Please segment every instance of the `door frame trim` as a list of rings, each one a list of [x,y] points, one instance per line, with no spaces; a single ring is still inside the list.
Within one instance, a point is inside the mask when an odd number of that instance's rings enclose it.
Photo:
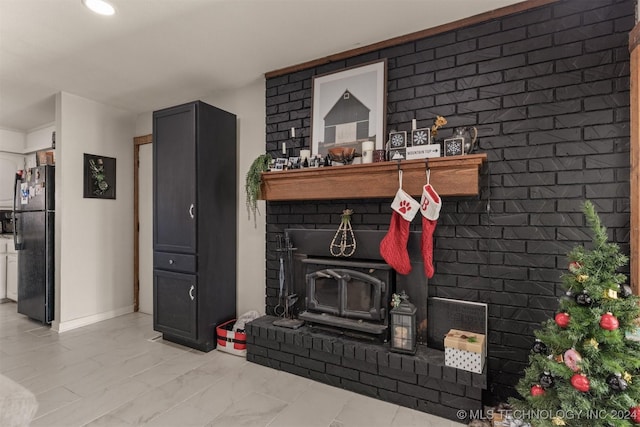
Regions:
[[[633,294],[640,295],[640,262],[638,258],[640,254],[640,129],[640,23],[636,23],[629,35],[630,67],[630,188],[630,280]]]
[[[139,169],[140,153],[139,155],[140,146],[143,145],[152,143],[152,134],[142,136],[134,137],[133,141],[134,145],[134,243],[134,298],[134,312],[139,312],[139,293],[140,289],[139,278],[139,270],[140,266],[139,259],[139,233],[140,229],[139,212]]]

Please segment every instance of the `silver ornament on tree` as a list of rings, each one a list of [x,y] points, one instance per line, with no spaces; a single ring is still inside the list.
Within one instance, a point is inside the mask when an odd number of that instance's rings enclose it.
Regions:
[[[588,291],[584,290],[583,291],[575,296],[575,300],[578,305],[583,306],[588,306],[592,305],[593,301],[591,297],[587,292]]]
[[[618,292],[621,298],[627,298],[633,294],[631,287],[629,285],[623,284],[625,285],[619,285],[619,290]]]
[[[540,377],[539,380],[540,385],[545,389],[550,388],[554,386],[554,381],[553,377],[549,372],[545,371]]]
[[[330,252],[335,257],[350,257],[355,253],[356,247],[356,242],[350,220],[354,210],[348,209],[344,209],[341,218],[341,223],[332,240],[330,246]]]
[[[610,388],[615,391],[621,392],[626,390],[628,386],[627,382],[620,373],[616,373],[608,376],[606,381]]]
[[[534,353],[539,354],[546,355],[548,351],[548,348],[545,343],[538,339],[536,339],[532,347],[532,349]]]

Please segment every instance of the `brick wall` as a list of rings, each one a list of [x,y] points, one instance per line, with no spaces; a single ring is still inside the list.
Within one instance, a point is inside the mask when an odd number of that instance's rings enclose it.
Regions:
[[[535,9],[345,60],[274,78],[266,81],[266,150],[276,156],[283,141],[290,143],[289,130],[292,126],[303,135],[296,148],[309,146],[312,76],[383,58],[388,59],[387,106],[387,130],[410,130],[413,117],[420,127],[430,126],[436,115],[445,116],[450,123],[440,131],[440,137],[448,137],[455,126],[470,125],[478,126],[481,151],[488,153],[488,165],[483,169],[481,197],[445,198],[435,235],[436,274],[429,284],[429,295],[489,303],[489,390],[494,398],[509,394],[526,363],[535,328],[554,314],[558,296],[563,295],[559,277],[566,269],[566,253],[574,246],[591,240],[580,207],[585,198],[594,202],[611,237],[628,254],[629,244],[629,73],[628,33],[634,25],[634,0],[565,0]],[[268,202],[267,207],[267,267],[266,304],[269,315],[276,302],[278,286],[274,236],[288,227],[337,228],[343,208],[353,208],[352,224],[355,229],[388,229],[391,199],[311,202]],[[420,222],[414,219],[411,229],[420,230]]]

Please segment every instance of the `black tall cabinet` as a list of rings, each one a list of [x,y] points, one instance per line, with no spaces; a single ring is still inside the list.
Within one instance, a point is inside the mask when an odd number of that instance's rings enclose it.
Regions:
[[[237,162],[236,129],[236,116],[200,101],[190,103],[153,112],[153,156],[154,212],[153,237],[154,261],[153,307],[154,329],[163,333],[165,339],[204,351],[215,349],[215,326],[235,317],[236,297]]]

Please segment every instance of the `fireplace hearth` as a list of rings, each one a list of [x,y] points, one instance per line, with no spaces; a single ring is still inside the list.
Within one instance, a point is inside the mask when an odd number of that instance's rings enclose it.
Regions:
[[[354,230],[358,244],[356,253],[350,257],[332,257],[329,250],[334,231],[311,229],[286,229],[286,233],[295,248],[291,270],[293,278],[290,291],[298,296],[293,312],[307,323],[296,330],[273,325],[280,318],[272,315],[274,306],[267,305],[267,315],[247,324],[247,360],[386,401],[458,421],[465,421],[459,417],[459,410],[476,411],[482,409],[482,390],[487,387],[486,369],[481,375],[444,366],[444,351],[434,348],[427,348],[427,283],[420,254],[420,233],[411,231],[408,246],[413,269],[409,276],[398,275],[381,259],[378,245],[387,232],[374,230]],[[388,341],[390,300],[392,293],[405,291],[416,306],[417,334],[418,349],[415,354],[403,354],[392,352]]]
[[[460,370],[444,365],[444,352],[420,344],[415,355],[401,354],[390,351],[389,343],[366,342],[346,335],[328,332],[305,326],[295,330],[274,326],[273,321],[279,318],[272,316],[264,316],[247,324],[247,361],[259,364],[389,402],[460,422],[468,421],[467,415],[479,412],[482,408],[482,390],[487,388],[487,377],[486,370],[481,374]],[[461,418],[459,411],[465,411]]]

